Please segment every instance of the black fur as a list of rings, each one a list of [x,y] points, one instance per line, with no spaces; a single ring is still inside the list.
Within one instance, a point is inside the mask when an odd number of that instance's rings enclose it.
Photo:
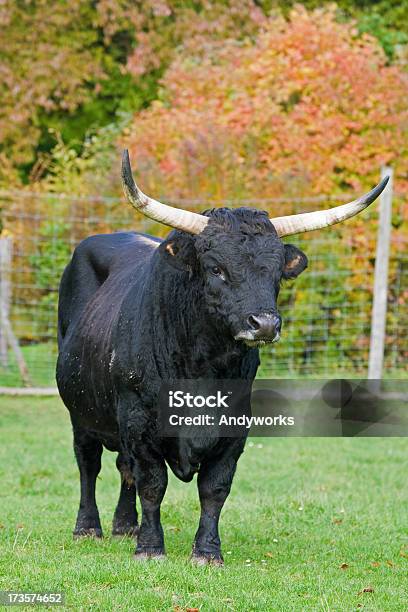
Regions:
[[[218,527],[219,515],[230,488],[237,461],[244,447],[245,439],[220,439],[199,445],[188,439],[159,439],[155,429],[155,404],[161,381],[202,378],[212,379],[235,378],[254,379],[259,363],[258,349],[249,347],[233,337],[246,326],[248,315],[255,313],[278,313],[276,304],[281,278],[296,276],[307,264],[306,256],[294,247],[282,244],[266,214],[260,211],[245,209],[216,209],[205,213],[212,219],[201,235],[193,236],[173,230],[164,242],[135,232],[89,237],[77,247],[61,281],[59,307],[59,356],[57,368],[57,381],[61,396],[70,413],[74,432],[74,445],[81,478],[81,501],[74,535],[102,535],[95,498],[95,481],[99,471],[102,446],[119,453],[118,462],[122,482],[119,502],[115,514],[113,528],[114,534],[135,533],[138,529],[135,501],[136,489],[140,498],[142,517],[136,553],[140,557],[162,555],[164,551],[163,531],[160,522],[160,506],[167,484],[167,463],[180,479],[189,482],[197,471],[201,511],[200,523],[193,546],[193,557],[200,562],[222,563]]]

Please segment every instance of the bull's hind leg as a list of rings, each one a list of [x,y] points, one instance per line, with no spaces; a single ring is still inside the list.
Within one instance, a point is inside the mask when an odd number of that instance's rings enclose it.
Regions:
[[[138,525],[138,518],[136,508],[136,488],[134,478],[128,463],[120,453],[117,458],[116,464],[121,476],[121,484],[120,495],[113,519],[112,536],[122,536],[126,535],[133,536],[137,535],[139,530]]]
[[[80,473],[80,502],[75,529],[73,533],[74,538],[83,536],[102,537],[102,531],[98,509],[96,504],[95,493],[96,480],[101,468],[102,443],[97,440],[83,429],[74,427],[74,450]]]

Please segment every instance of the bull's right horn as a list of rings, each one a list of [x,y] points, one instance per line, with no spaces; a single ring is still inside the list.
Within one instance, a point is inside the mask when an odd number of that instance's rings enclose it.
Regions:
[[[154,220],[191,234],[200,234],[208,224],[209,218],[193,212],[180,209],[164,204],[149,197],[142,192],[137,186],[133,178],[128,151],[124,149],[122,159],[122,171],[121,169],[123,189],[128,200],[134,208],[138,210],[150,218]]]

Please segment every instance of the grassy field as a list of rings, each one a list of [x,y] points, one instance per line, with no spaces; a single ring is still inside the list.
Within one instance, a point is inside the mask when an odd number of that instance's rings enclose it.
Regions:
[[[105,537],[103,541],[73,541],[71,534],[78,504],[78,475],[71,448],[71,433],[67,413],[57,399],[0,397],[0,590],[22,589],[32,591],[65,591],[67,605],[75,609],[155,611],[184,611],[194,607],[201,611],[348,610],[407,611],[408,530],[407,439],[252,439],[240,461],[232,492],[226,504],[221,523],[225,568],[195,568],[187,561],[198,518],[199,508],[195,484],[186,485],[171,477],[162,512],[168,555],[167,561],[139,563],[132,559],[134,544],[128,539],[117,541],[109,538],[109,529],[118,491],[118,480],[113,454],[106,453],[97,491],[98,500]]]

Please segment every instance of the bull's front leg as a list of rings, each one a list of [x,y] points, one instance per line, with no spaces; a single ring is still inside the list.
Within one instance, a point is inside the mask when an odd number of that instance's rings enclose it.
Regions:
[[[138,492],[141,504],[142,516],[135,554],[135,558],[141,560],[149,558],[163,558],[165,554],[164,541],[164,536],[160,518],[160,506],[166,490],[168,481],[167,470],[164,460],[150,453],[144,448],[142,455],[135,459],[134,466],[134,472],[136,480]]]
[[[238,459],[244,447],[245,439],[231,441],[232,445],[226,449],[223,457],[202,463],[198,476],[198,488],[201,507],[201,512],[199,526],[194,540],[191,560],[196,564],[203,565],[210,563],[214,565],[223,565],[223,558],[221,552],[221,545],[218,526],[220,514],[225,501],[229,494]]]

